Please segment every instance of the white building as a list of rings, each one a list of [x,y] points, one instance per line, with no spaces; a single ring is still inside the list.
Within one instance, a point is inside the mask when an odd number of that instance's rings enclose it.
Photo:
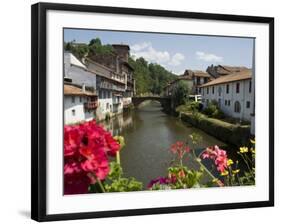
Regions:
[[[64,78],[67,78],[72,80],[72,84],[73,83],[83,86],[81,85],[86,85],[86,86],[96,90],[96,77],[95,73],[91,72],[88,68],[71,53],[69,52],[65,52],[64,55]]]
[[[236,72],[230,73],[232,74],[222,76],[207,83],[200,86],[201,90],[202,98],[202,102],[205,108],[212,100],[216,100],[218,104],[221,109],[226,115],[243,120],[251,121],[254,114],[254,98],[253,96],[254,92],[252,82],[252,70],[244,68]]]
[[[82,88],[77,85],[69,83],[65,83],[64,86],[64,123],[67,124],[72,124],[84,121],[93,120],[96,116],[95,111],[98,105],[97,99],[97,95],[95,93],[88,91],[85,90],[85,86],[82,87]]]
[[[119,114],[123,112],[123,95],[125,91],[125,83],[126,85],[125,77],[119,74],[114,72],[111,68],[91,60],[87,58],[86,60],[88,69],[96,75],[96,87],[98,95],[98,99],[97,118],[98,120],[102,120],[106,118],[106,116],[112,116],[116,114]]]

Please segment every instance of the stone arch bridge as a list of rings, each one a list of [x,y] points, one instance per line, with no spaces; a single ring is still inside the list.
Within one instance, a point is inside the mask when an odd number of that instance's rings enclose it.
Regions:
[[[150,100],[156,101],[160,102],[161,106],[166,110],[170,111],[171,107],[171,98],[167,97],[155,96],[135,96],[132,98],[132,102],[134,106],[134,107],[138,107],[139,105],[140,104],[145,101]]]

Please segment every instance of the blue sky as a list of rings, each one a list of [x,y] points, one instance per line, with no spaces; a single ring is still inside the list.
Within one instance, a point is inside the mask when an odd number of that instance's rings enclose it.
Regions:
[[[128,44],[131,49],[131,55],[135,57],[143,57],[150,62],[158,63],[165,67],[166,69],[179,75],[183,73],[185,69],[204,70],[211,64],[217,64],[252,67],[253,38],[226,37],[193,35],[163,34],[153,33],[131,32],[108,31],[96,30],[70,29],[64,29],[64,41],[68,42],[74,40],[79,43],[88,43],[91,39],[99,37],[103,44]]]

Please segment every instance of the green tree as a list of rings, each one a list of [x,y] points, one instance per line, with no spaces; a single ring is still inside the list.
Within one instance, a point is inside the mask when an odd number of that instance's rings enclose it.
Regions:
[[[176,79],[176,75],[168,71],[163,67],[160,65],[156,63],[148,63],[144,58],[140,57],[141,58],[134,59],[129,57],[129,61],[130,65],[134,68],[134,77],[136,80],[136,90],[138,95],[148,93],[152,94],[156,94],[158,95],[162,93],[165,86],[170,82],[175,79]]]
[[[188,96],[190,92],[190,90],[188,86],[185,82],[181,80],[181,82],[180,80],[172,93],[172,99],[174,103],[174,106],[177,107],[177,106],[185,104],[188,99]]]
[[[90,41],[88,45],[90,56],[93,55],[101,55],[99,56],[108,55],[112,55],[114,52],[114,50],[112,46],[110,45],[102,45],[102,43],[100,39],[99,38],[95,38],[91,40]]]

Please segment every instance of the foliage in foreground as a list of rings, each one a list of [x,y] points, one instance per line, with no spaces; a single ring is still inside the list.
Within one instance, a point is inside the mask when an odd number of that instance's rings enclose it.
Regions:
[[[102,127],[96,124],[95,120],[75,125],[64,125],[64,194],[80,194],[92,192],[132,191],[142,189],[142,184],[133,178],[126,178],[122,177],[123,172],[120,163],[120,151],[125,145],[123,137],[114,137]],[[114,157],[116,161],[110,161],[109,157]]]
[[[240,171],[238,159],[234,164],[232,159],[228,158],[227,152],[215,145],[216,146],[209,147],[202,151],[200,155],[196,156],[194,149],[189,147],[187,143],[181,142],[177,142],[170,147],[171,152],[175,155],[172,165],[167,170],[167,176],[163,177],[158,177],[152,180],[147,187],[151,190],[174,189],[196,188],[210,186],[220,186],[218,187],[228,186],[255,185],[255,141],[251,140],[252,146],[250,149],[247,147],[240,147],[238,153],[247,166],[247,170],[243,172]],[[211,172],[203,165],[202,160],[207,160],[207,159],[212,161],[212,162],[220,176],[220,178],[215,178]],[[190,169],[183,163],[189,153],[193,155],[187,158],[193,158],[199,165],[199,169]],[[190,136],[193,147],[200,141],[200,136],[193,134]],[[212,181],[202,184],[201,180],[204,173],[212,177]]]

